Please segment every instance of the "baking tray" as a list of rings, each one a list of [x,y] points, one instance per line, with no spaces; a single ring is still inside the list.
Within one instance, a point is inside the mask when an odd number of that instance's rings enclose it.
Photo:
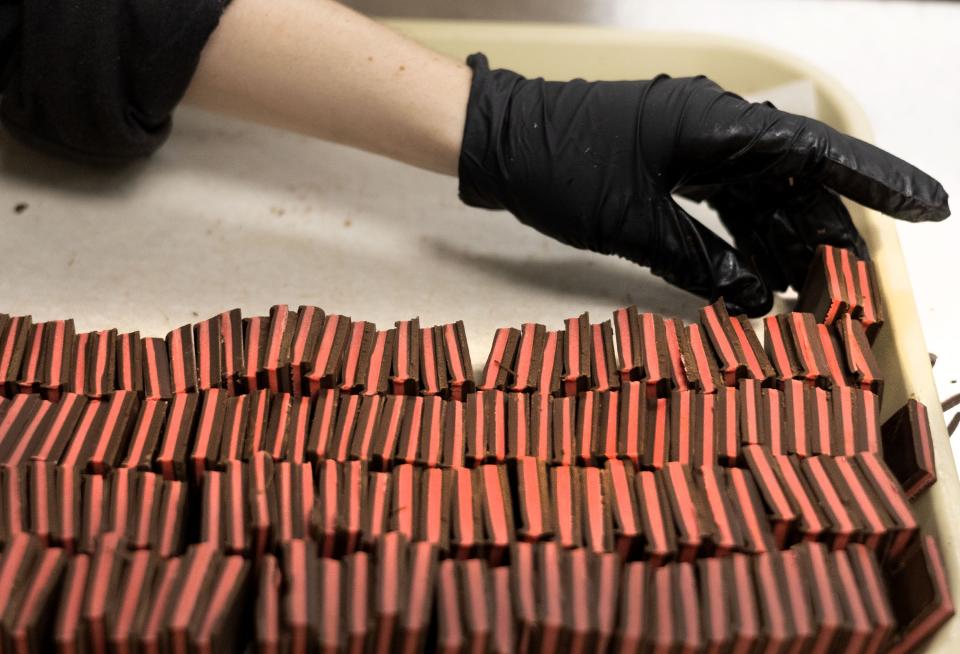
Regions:
[[[394,27],[431,48],[460,59],[477,50],[488,55],[492,65],[551,79],[644,79],[663,72],[674,76],[707,75],[724,87],[747,97],[767,88],[808,80],[814,89],[817,117],[834,127],[869,142],[873,135],[864,112],[844,89],[824,73],[786,53],[734,39],[689,33],[639,32],[595,27],[439,21],[390,21]],[[878,272],[879,289],[887,314],[887,322],[873,347],[886,377],[881,413],[884,420],[912,396],[927,405],[936,459],[938,482],[914,504],[925,530],[938,536],[956,606],[960,587],[960,554],[958,550],[960,485],[917,311],[900,244],[892,219],[848,202],[853,219],[867,243]],[[953,652],[960,639],[960,620],[955,616],[927,643],[926,652]]]

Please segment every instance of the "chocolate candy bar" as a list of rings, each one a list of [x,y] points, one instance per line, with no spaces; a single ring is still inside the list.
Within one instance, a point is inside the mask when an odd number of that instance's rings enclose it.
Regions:
[[[332,388],[317,392],[306,451],[306,459],[316,465],[327,457],[327,452],[333,437],[339,406],[339,391]]]
[[[529,431],[530,439],[528,451],[531,455],[548,461],[552,455],[553,439],[553,426],[552,419],[554,412],[554,398],[548,394],[537,392],[530,395],[530,427]]]
[[[619,387],[619,377],[617,372],[611,325],[609,320],[599,324],[590,325],[591,353],[591,387],[598,391],[605,391]]]
[[[301,365],[307,387],[305,391],[314,396],[323,389],[333,388],[339,383],[341,367],[346,348],[346,344],[352,320],[348,317],[335,314],[328,314],[323,322],[322,330],[319,336],[315,354],[309,364]]]
[[[11,317],[0,313],[0,385],[6,393],[11,394],[17,392],[17,380],[25,353],[27,340],[32,324],[32,316],[15,316]]]
[[[275,530],[278,520],[276,513],[275,490],[273,479],[273,461],[269,454],[261,451],[253,454],[248,464],[248,488],[250,508],[249,525],[252,551],[254,560],[258,560],[263,554],[271,549],[276,532]]]
[[[255,632],[255,641],[258,651],[265,652],[279,652],[281,647],[281,634],[280,619],[281,609],[280,590],[282,582],[282,574],[275,556],[271,554],[266,554],[260,563],[257,578],[257,589],[256,602],[254,610]]]
[[[481,390],[468,398],[466,410],[466,465],[477,465],[485,461],[500,463],[505,461],[507,456],[507,447],[505,393],[499,390]]]
[[[52,636],[54,645],[58,652],[80,651],[82,644],[80,626],[81,617],[90,565],[90,557],[83,554],[72,556],[68,563],[60,593],[59,604],[52,628]]]
[[[512,470],[514,512],[517,519],[516,535],[518,539],[529,541],[545,540],[553,535],[553,507],[550,500],[546,462],[533,457],[523,456],[515,460]]]
[[[158,564],[150,591],[152,595],[148,598],[147,609],[142,621],[138,621],[136,637],[136,642],[141,651],[152,652],[160,651],[164,620],[174,601],[184,589],[180,581],[180,574],[185,562],[178,557]]]
[[[223,539],[223,524],[222,511],[225,482],[225,475],[218,471],[207,471],[202,479],[200,491],[201,495],[200,504],[200,525],[198,542],[210,543],[219,546]]]
[[[400,617],[397,646],[400,652],[421,652],[430,627],[433,610],[433,600],[438,561],[437,548],[429,542],[410,543],[408,550],[408,576],[405,591],[401,597],[403,604]]]
[[[758,554],[755,558],[753,566],[759,603],[763,620],[763,630],[766,644],[773,651],[785,651],[790,647],[802,647],[803,643],[797,641],[796,627],[794,623],[791,598],[786,582],[782,557],[779,552],[769,551]]]
[[[616,630],[618,601],[620,590],[621,566],[621,560],[618,554],[610,553],[591,557],[592,577],[596,580],[592,585],[591,611],[596,613],[596,637],[595,646],[597,651],[604,652],[609,650],[614,641]]]
[[[128,513],[126,520],[125,538],[128,549],[146,549],[151,548],[156,531],[153,527],[155,513],[160,511],[161,502],[163,493],[163,481],[160,475],[145,472],[136,474],[134,478],[134,492],[127,496]],[[118,516],[115,511],[113,515]]]
[[[447,559],[439,563],[437,574],[436,603],[436,616],[437,626],[436,645],[437,651],[445,653],[456,653],[464,651],[466,640],[461,615],[466,616],[469,612],[462,609],[457,585],[456,564],[453,560]],[[487,615],[486,598],[482,597],[484,603],[476,607],[482,614]],[[483,640],[483,647],[481,651],[487,651]]]
[[[618,371],[622,381],[638,381],[643,377],[644,361],[644,352],[641,346],[640,325],[636,305],[615,310],[613,316],[616,338]]]
[[[298,309],[293,333],[291,338],[290,349],[291,391],[297,397],[309,391],[305,380],[305,374],[310,371],[318,347],[320,336],[324,321],[324,311],[316,306],[301,305]]]
[[[395,322],[396,334],[396,344],[393,354],[393,374],[391,381],[393,393],[400,395],[417,395],[419,391],[420,379],[419,361],[420,357],[420,330],[419,317],[409,320]]]
[[[673,557],[677,551],[677,546],[672,512],[666,492],[662,475],[647,471],[639,471],[634,478],[634,486],[642,523],[642,532],[645,538],[644,553],[653,565],[659,565]]]
[[[448,369],[448,381],[451,391],[452,398],[459,401],[464,401],[467,395],[474,392],[476,387],[463,321],[442,325],[442,339],[444,354]]]
[[[814,392],[803,381],[792,379],[783,381],[781,395],[783,402],[783,453],[809,457],[813,452],[812,441],[813,436],[812,429],[808,428],[808,405],[814,401]]]
[[[862,324],[845,314],[835,325],[843,348],[842,354],[846,367],[855,383],[860,387],[882,396],[883,380],[883,374],[876,360]]]
[[[818,540],[829,532],[829,524],[826,516],[820,506],[818,498],[811,489],[809,483],[801,472],[799,460],[795,455],[771,455],[770,460],[771,466],[785,494],[789,499],[796,510],[796,526],[799,533],[805,540]]]
[[[188,641],[192,651],[203,652],[211,652],[216,647],[223,651],[237,651],[244,648],[246,641],[246,630],[242,627],[247,613],[247,598],[248,580],[251,575],[251,564],[238,556],[228,556],[222,558],[216,577],[208,590],[201,609],[195,612],[188,627]]]
[[[116,368],[116,349],[117,329],[107,331],[91,332],[77,335],[74,348],[75,356],[75,363],[73,367],[73,391],[95,398],[103,397],[114,390],[114,376]]]
[[[168,558],[181,554],[186,538],[185,525],[189,523],[188,517],[187,490],[186,482],[165,480],[162,484],[159,507],[153,517],[151,539],[152,549],[162,558]]]
[[[671,355],[668,345],[666,331],[667,327],[663,317],[658,314],[644,313],[639,315],[639,330],[643,361],[643,369],[641,379],[645,384],[648,398],[667,396],[672,388],[672,373]]]
[[[687,563],[673,563],[653,570],[651,576],[651,595],[645,619],[647,636],[652,647],[657,651],[698,651],[702,646],[699,611],[699,600],[694,579],[693,565]]]
[[[617,451],[617,458],[631,461],[636,467],[640,463],[645,447],[646,404],[643,386],[640,382],[625,382],[621,386],[619,393],[619,417]]]
[[[220,364],[221,380],[219,386],[225,387],[231,396],[236,394],[240,391],[239,383],[241,374],[244,370],[244,351],[243,324],[240,309],[233,309],[222,313],[210,320],[215,320],[219,323],[218,328],[221,345]]]
[[[0,486],[2,490],[0,505],[4,512],[3,525],[0,529],[5,537],[0,540],[8,542],[17,534],[27,530],[36,536],[44,546],[51,547],[54,528],[53,522],[57,516],[56,497],[56,466],[48,462],[31,461],[28,466],[22,467],[0,469]]]
[[[450,511],[452,495],[451,490],[451,471],[437,468],[421,469],[418,478],[418,496],[415,508],[414,541],[427,541],[436,546],[440,552],[445,553],[449,548],[449,531]]]
[[[274,395],[270,404],[270,411],[268,416],[267,425],[262,444],[263,450],[269,453],[274,460],[278,461],[286,459],[291,421],[293,397],[288,393],[281,392]]]
[[[480,501],[483,491],[476,486],[478,479],[471,470],[464,468],[452,468],[451,473],[450,490],[451,494],[450,509],[450,556],[461,559],[475,557],[483,540],[483,529]]]
[[[188,652],[189,642],[188,632],[193,615],[202,611],[204,600],[209,594],[211,588],[220,577],[219,573],[223,556],[211,544],[197,544],[190,547],[182,560],[175,584],[176,591],[170,599],[169,609],[166,613],[162,623],[165,645],[172,651]]]
[[[380,418],[381,408],[384,402],[381,396],[363,396],[359,404],[358,414],[349,445],[348,455],[350,459],[368,461],[372,458],[376,431]],[[349,403],[344,405],[348,407]]]
[[[269,422],[272,395],[269,389],[263,388],[249,393],[249,404],[247,428],[242,451],[242,457],[246,462],[257,452],[264,451],[267,446],[267,433]]]
[[[604,496],[609,498],[610,508],[613,519],[615,549],[623,560],[629,560],[638,554],[642,540],[640,509],[633,489],[634,475],[633,463],[610,458],[604,469]]]
[[[198,390],[203,390],[222,387],[224,383],[223,364],[223,339],[221,335],[221,320],[219,315],[193,325],[196,360]]]
[[[915,399],[909,399],[905,405],[884,422],[881,428],[884,461],[902,486],[907,497],[913,499],[935,482],[937,474],[935,465],[934,451],[926,406]]]
[[[104,476],[98,475],[84,475],[81,481],[81,494],[82,498],[80,538],[78,548],[81,552],[94,553],[98,537],[109,530],[109,500],[108,491],[109,487]],[[45,477],[45,490],[54,488],[55,480],[55,471],[50,470]],[[56,514],[56,508],[48,506],[43,511],[48,517]],[[54,498],[53,493],[48,492],[47,498]],[[48,466],[50,464],[38,464]]]
[[[664,320],[667,346],[670,359],[671,377],[671,386],[681,391],[691,390],[690,382],[687,377],[685,368],[683,364],[683,350],[682,341],[686,336],[683,321],[679,319],[669,319]]]
[[[593,459],[598,463],[619,458],[620,428],[620,418],[619,414],[620,402],[619,391],[613,390],[599,394],[599,406],[597,407],[598,419],[596,434],[593,440]]]
[[[87,404],[71,439],[68,443],[59,461],[60,467],[70,467],[79,470],[84,469],[92,451],[95,446],[97,437],[100,435],[106,411],[107,403],[101,400],[91,400]]]
[[[26,475],[23,467],[5,467],[0,469],[0,510],[0,543],[8,543],[19,534],[27,531],[28,508],[26,504]]]
[[[413,397],[405,403],[401,428],[398,438],[394,459],[394,464],[411,464],[416,462],[416,456],[419,444],[423,413],[423,397]]]
[[[42,362],[40,374],[40,389],[46,398],[52,401],[56,401],[69,389],[74,356],[73,351],[75,336],[74,323],[72,319],[47,322],[44,332],[43,352],[41,358]],[[134,352],[139,353],[139,338],[133,345]],[[138,366],[136,382],[140,382]]]
[[[790,550],[796,568],[805,579],[805,584],[810,601],[813,636],[810,646],[812,651],[831,651],[839,646],[843,641],[848,625],[836,586],[836,571],[833,564],[833,560],[826,546],[822,542],[806,541],[795,546]]]
[[[373,566],[370,555],[365,552],[357,552],[346,557],[345,564],[344,602],[346,617],[345,633],[344,637],[346,641],[345,650],[349,652],[363,652],[372,640],[371,628],[372,624],[370,612],[373,577]]]
[[[141,343],[143,374],[143,392],[146,399],[170,399],[173,395],[170,368],[170,363],[165,340],[160,338],[142,338]]]
[[[768,522],[764,517],[764,509],[756,486],[750,473],[740,469],[732,468],[724,471],[727,478],[727,491],[730,498],[730,504],[736,519],[741,524],[741,534],[743,538],[743,551],[753,554],[767,552],[775,550],[777,546]]]
[[[172,399],[169,406],[165,428],[155,458],[155,464],[158,471],[167,479],[186,480],[188,467],[188,448],[193,431],[198,403],[198,395],[191,393],[177,393]]]
[[[882,321],[879,310],[879,299],[871,265],[858,259],[848,250],[822,245],[818,249],[799,295],[797,305],[799,310],[808,311],[814,314],[818,321],[829,325],[846,314],[858,320],[869,313],[868,322],[875,330]]]
[[[371,465],[373,469],[383,471],[388,470],[392,464],[404,419],[404,411],[406,407],[412,404],[413,400],[402,396],[388,396],[383,401],[384,405],[377,424],[371,448]],[[461,455],[462,459],[462,434],[461,436]],[[445,440],[449,441],[449,437]]]
[[[575,468],[573,473],[581,478],[579,484],[582,494],[581,506],[582,510],[584,539],[586,548],[595,553],[599,554],[614,551],[614,537],[612,516],[608,498],[604,496],[603,472],[599,467]]]
[[[740,522],[733,510],[730,499],[725,487],[725,478],[722,468],[714,465],[705,464],[693,469],[694,481],[698,492],[705,500],[706,516],[713,526],[711,537],[714,555],[722,556],[734,551],[743,549],[744,545]]]
[[[363,393],[367,395],[380,394],[386,394],[389,389],[389,379],[392,363],[392,355],[396,331],[393,329],[376,332],[373,337],[369,361],[363,380]]]
[[[908,500],[892,473],[878,456],[868,451],[852,457],[851,461],[857,468],[862,477],[873,492],[891,522],[887,526],[892,535],[886,554],[890,558],[898,557],[917,533],[918,525]]]
[[[193,343],[193,331],[191,325],[185,325],[168,333],[166,337],[166,342],[170,363],[171,386],[173,393],[189,393],[197,391],[197,359]]]
[[[558,395],[561,387],[561,378],[563,374],[563,357],[565,337],[565,333],[561,331],[547,331],[544,341],[543,352],[543,360],[541,366],[537,389],[541,394]]]
[[[95,474],[105,474],[120,463],[136,421],[140,402],[136,392],[117,390],[105,404],[103,419],[86,460],[86,471]]]
[[[307,608],[309,641],[321,652],[333,652],[344,651],[344,636],[342,625],[346,620],[346,607],[343,601],[345,574],[345,566],[342,561],[330,559],[314,559],[307,562],[308,601]],[[307,642],[301,649],[299,638],[293,637],[290,643],[290,652],[309,651]]]
[[[287,437],[286,458],[292,463],[303,463],[307,461],[307,448],[309,440],[309,434],[312,400],[308,397],[300,397],[294,396],[291,402]]]
[[[513,380],[515,363],[521,332],[514,328],[503,327],[496,330],[492,346],[480,378],[479,389],[486,390],[505,389]]]
[[[100,538],[97,549],[91,560],[81,619],[81,628],[87,642],[93,651],[104,651],[107,640],[107,615],[112,613],[112,601],[119,585],[123,562],[123,552],[121,548],[120,535],[115,533],[107,533]]]
[[[670,409],[668,400],[664,398],[659,398],[650,401],[647,406],[645,440],[641,449],[642,453],[641,460],[644,467],[658,469],[663,467],[668,462],[670,451],[670,425],[669,415]]]
[[[130,468],[116,468],[106,477],[109,489],[108,495],[109,499],[106,509],[106,524],[108,529],[126,535],[128,521],[130,514],[130,501],[136,490],[136,474]]]
[[[714,424],[716,432],[715,440],[719,462],[728,465],[735,464],[740,456],[740,421],[738,392],[733,388],[722,386],[717,391],[714,409],[715,413]]]
[[[788,551],[780,552],[784,576],[784,584],[787,590],[787,605],[790,611],[791,619],[794,630],[793,647],[806,652],[816,635],[816,630],[811,602],[806,585],[806,572],[802,569],[799,555],[795,551]]]
[[[779,547],[784,547],[799,517],[793,498],[776,473],[774,460],[768,448],[757,445],[744,445],[742,452],[748,468],[759,491],[763,504],[766,509],[765,514],[770,523],[774,538]]]
[[[883,508],[871,487],[862,476],[858,467],[847,457],[835,457],[824,463],[848,509],[858,522],[863,540],[873,550],[879,549],[882,539],[897,526]]]
[[[20,393],[34,393],[39,390],[41,370],[44,353],[43,344],[47,323],[35,323],[30,326],[21,365],[17,385]]]
[[[346,344],[339,386],[341,391],[346,393],[362,391],[370,363],[371,352],[376,331],[376,325],[365,321],[356,321],[351,324],[350,332]]]
[[[122,565],[122,570],[117,587],[117,595],[113,605],[115,612],[108,626],[107,642],[112,651],[129,651],[136,646],[134,637],[138,616],[148,609],[149,595],[148,589],[155,573],[158,562],[150,551],[142,550],[127,554]]]
[[[538,382],[544,359],[544,350],[547,332],[545,326],[537,323],[524,323],[521,329],[513,371],[512,383],[508,386],[508,390],[515,392],[532,391],[538,389]]]
[[[820,508],[826,517],[828,526],[828,533],[831,537],[833,549],[842,549],[853,538],[858,534],[858,524],[841,498],[828,470],[829,457],[819,456],[800,460],[800,468]]]
[[[401,613],[408,584],[407,540],[398,532],[388,532],[379,542],[377,548],[376,580],[372,605],[375,630],[372,646],[372,653],[383,654],[394,651],[394,640],[399,636]],[[426,601],[428,593],[422,586],[424,580],[422,573],[417,586],[425,592],[422,601]],[[430,549],[430,544],[424,544],[424,548]]]
[[[831,405],[833,413],[833,433],[832,454],[837,455],[843,455],[850,456],[869,447],[867,433],[866,420],[857,418],[869,416],[872,422],[871,437],[874,449],[878,447],[876,428],[876,409],[865,411],[859,408],[861,401],[860,395],[856,390],[849,387],[835,387],[831,393]]]
[[[374,397],[363,397],[363,403],[366,408],[366,414],[361,416],[361,396],[353,395],[344,398],[339,410],[336,426],[329,441],[326,456],[342,463],[351,457],[351,445],[359,457],[365,437],[369,444],[376,418],[376,411],[379,407],[379,401]],[[354,433],[358,428],[361,429],[354,442]],[[361,417],[364,418],[363,424],[358,426]]]
[[[848,554],[846,550],[838,550],[831,553],[835,577],[835,582],[840,602],[848,619],[847,629],[848,637],[845,645],[852,651],[865,651],[866,647],[872,636],[873,628],[863,595],[863,589],[859,585],[852,568]]]
[[[492,620],[493,624],[490,640],[489,650],[497,654],[507,654],[512,651],[517,641],[511,587],[511,568],[504,566],[489,569]]]
[[[513,646],[522,651],[530,651],[536,649],[538,638],[537,575],[536,564],[537,545],[519,542],[512,545],[511,550],[509,572],[509,586],[513,598],[511,615],[511,631],[516,634],[508,651],[513,651]],[[506,610],[497,600],[495,609],[498,614],[498,618],[502,618]],[[505,568],[491,568],[494,573]]]
[[[871,343],[875,340],[876,336],[884,322],[885,316],[877,281],[874,266],[871,262],[859,260],[855,261],[856,267],[855,274],[858,293],[861,299],[861,311],[859,319],[866,329],[866,333]]]
[[[195,484],[199,485],[202,481],[205,471],[214,469],[219,458],[224,419],[227,407],[227,391],[219,388],[210,388],[201,392],[201,408],[191,452],[189,456],[191,474],[191,478]]]
[[[830,455],[834,454],[835,441],[840,440],[836,434],[837,428],[834,419],[831,393],[822,389],[811,389],[812,395],[807,397],[806,419],[808,434],[807,440],[811,454],[817,454]]]
[[[624,566],[620,587],[619,616],[617,632],[614,644],[614,651],[634,652],[647,645],[647,619],[648,605],[651,599],[649,589],[650,568],[646,563],[638,561],[628,563]]]
[[[478,479],[477,483],[482,490],[480,501],[488,558],[494,566],[506,559],[510,543],[515,540],[514,525],[510,489],[505,466],[487,464],[479,467],[475,472]]]
[[[776,373],[749,322],[744,316],[729,316],[725,305],[722,300],[700,310],[701,323],[721,361],[720,369],[727,385],[731,385],[736,378],[745,377],[762,382],[774,378]]]
[[[12,409],[0,421],[0,464],[7,467],[18,466],[28,460],[42,438],[42,428],[46,417],[56,405],[48,401],[38,399],[32,395],[18,395],[10,404]]]
[[[780,384],[793,379],[800,379],[816,384],[825,384],[828,379],[828,367],[825,354],[817,330],[816,322],[812,314],[795,312],[776,316],[769,316],[764,319],[764,341],[765,349],[776,371]]]
[[[250,393],[266,386],[261,386],[262,374],[265,357],[266,343],[269,336],[269,317],[247,317],[242,320],[244,337],[244,367],[240,374],[245,392]]]
[[[712,652],[730,651],[736,634],[733,622],[733,608],[726,598],[733,583],[733,565],[731,558],[710,558],[699,559],[696,564],[698,573],[700,590],[700,611],[702,618],[703,640],[707,651]]]
[[[445,420],[445,412],[449,403],[435,395],[425,397],[421,427],[421,431],[417,456],[417,463],[423,466],[432,467],[439,467],[441,461],[443,428]]]
[[[506,451],[506,456],[509,461],[514,461],[531,454],[530,413],[530,396],[524,393],[507,393],[506,398],[506,430],[507,434]],[[455,437],[448,435],[448,439]]]
[[[18,606],[14,593],[29,579],[29,575],[43,555],[44,549],[40,542],[25,532],[21,532],[9,540],[0,558],[0,582],[4,591],[0,598],[0,616],[5,616],[8,612],[17,610]]]
[[[229,554],[245,554],[249,552],[250,543],[247,527],[250,509],[247,499],[247,489],[248,485],[247,472],[243,463],[238,460],[228,460],[224,465],[224,474],[222,490],[222,549]]]
[[[842,356],[843,349],[837,334],[826,325],[818,324],[817,331],[824,353],[827,366],[827,373],[830,386],[835,387],[852,385],[854,381],[847,369],[845,360]]]
[[[550,497],[553,504],[553,513],[555,521],[555,534],[554,539],[563,547],[570,548],[583,546],[583,520],[581,516],[582,503],[583,499],[580,486],[580,476],[574,473],[574,469],[570,466],[557,466],[549,469],[550,481]]]
[[[240,461],[243,457],[243,449],[249,417],[249,405],[251,396],[245,395],[240,395],[227,398],[224,410],[218,459],[218,467],[222,469],[228,460]]]
[[[536,546],[537,615],[539,626],[539,641],[540,651],[549,652],[558,651],[563,641],[564,631],[566,623],[563,607],[564,590],[562,582],[561,559],[561,549],[555,542],[543,542]]]
[[[125,390],[135,392],[142,395],[144,390],[143,381],[143,353],[139,331],[129,333],[119,334],[117,338],[115,385],[118,390]],[[71,332],[73,328],[72,321],[69,321]]]
[[[569,466],[574,464],[576,417],[576,397],[567,396],[556,398],[553,403],[553,413],[552,420],[553,432],[550,463],[554,465]]]
[[[712,346],[707,338],[703,334],[699,324],[692,324],[685,327],[684,338],[681,342],[681,358],[688,383],[692,389],[709,394],[716,392],[718,388],[724,386],[724,380],[719,369],[717,359]]]
[[[671,461],[664,469],[655,473],[663,479],[662,487],[671,507],[678,549],[678,560],[692,562],[704,548],[713,541],[713,526],[709,519],[709,512],[707,500],[694,483],[691,466]]]
[[[421,351],[422,391],[424,395],[448,395],[447,367],[444,355],[442,327],[421,328]]]
[[[586,549],[577,549],[564,552],[561,558],[561,572],[563,585],[564,631],[564,641],[572,651],[589,651],[596,645],[597,618],[593,584],[592,556]]]
[[[390,497],[392,505],[390,515],[390,530],[400,532],[407,541],[413,539],[417,505],[416,498],[417,478],[415,466],[409,464],[396,465],[392,473]]]
[[[281,617],[285,638],[291,652],[308,652],[308,631],[314,631],[310,636],[319,639],[318,626],[327,611],[336,615],[339,609],[339,600],[340,578],[330,579],[322,572],[326,570],[310,557],[308,560],[307,545],[304,540],[295,540],[282,544],[282,566],[284,581],[281,601],[282,613]],[[325,601],[315,596],[331,590],[334,600],[331,607],[324,606]],[[331,581],[337,582],[335,587]]]
[[[696,465],[716,464],[720,458],[718,448],[718,427],[717,420],[720,416],[717,407],[720,400],[717,394],[692,393],[693,405],[693,424],[698,425],[698,433],[693,445],[691,464]]]
[[[596,465],[600,462],[594,458],[594,450],[599,439],[600,395],[599,391],[588,391],[579,395],[577,401],[577,418],[574,444],[575,460],[577,464],[587,466]]]
[[[291,315],[288,306],[284,304],[272,306],[269,313],[269,323],[266,342],[264,349],[262,367],[265,378],[265,386],[275,393],[282,392],[292,392],[291,353],[291,346],[297,320],[296,314]]]
[[[670,404],[671,416],[670,422],[671,432],[669,439],[670,449],[669,460],[686,464],[692,464],[695,459],[699,459],[700,442],[707,433],[696,421],[697,413],[695,408],[696,400],[696,394],[689,391],[672,391]]]
[[[368,550],[373,549],[378,539],[386,533],[390,525],[391,497],[391,474],[384,472],[369,472],[366,481],[366,492],[361,509],[361,547]]]
[[[587,313],[583,313],[577,318],[569,318],[564,321],[565,330],[562,347],[563,375],[563,395],[571,396],[589,389],[590,382],[591,360],[589,317]]]
[[[857,585],[863,589],[862,597],[872,627],[871,634],[866,647],[867,651],[882,651],[896,627],[896,622],[879,565],[873,552],[866,546],[859,544],[852,544],[846,549]]]

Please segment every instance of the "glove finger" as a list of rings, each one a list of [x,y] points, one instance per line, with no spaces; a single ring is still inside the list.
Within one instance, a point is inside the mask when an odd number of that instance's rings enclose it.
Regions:
[[[722,297],[731,308],[731,312],[744,313],[752,317],[764,315],[770,310],[773,300],[771,292],[749,258],[698,222],[670,198],[652,201],[650,206],[631,208],[617,234],[611,251],[642,265],[649,266],[653,273],[678,287],[712,301]]]
[[[718,213],[724,225],[732,235],[739,250],[753,260],[769,286],[774,290],[785,290],[789,286],[799,289],[802,285],[818,244],[828,244],[852,250],[859,258],[868,258],[865,242],[855,227],[845,206],[837,195],[828,189],[818,185],[810,184],[790,189],[725,188],[710,198],[709,203]]]

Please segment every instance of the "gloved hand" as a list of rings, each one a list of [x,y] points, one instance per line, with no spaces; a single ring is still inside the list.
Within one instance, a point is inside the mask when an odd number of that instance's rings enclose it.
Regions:
[[[950,215],[946,193],[936,180],[896,157],[812,119],[779,111],[769,104],[751,104],[703,77],[619,82],[553,82],[525,78],[509,70],[490,70],[482,53],[467,58],[474,73],[459,164],[460,198],[470,206],[509,210],[524,223],[571,246],[623,257],[646,267],[669,282],[712,301],[722,295],[734,311],[756,316],[768,312],[772,303],[772,291],[801,284],[818,243],[851,248],[866,257],[865,246],[837,194],[908,221],[941,220]],[[701,225],[673,200],[672,193],[711,204],[735,240],[735,248]]]

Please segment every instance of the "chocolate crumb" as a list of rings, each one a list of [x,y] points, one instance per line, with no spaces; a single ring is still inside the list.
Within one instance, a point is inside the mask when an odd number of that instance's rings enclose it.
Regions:
[[[960,412],[957,412],[951,420],[947,428],[948,432],[948,436],[952,436],[957,429],[960,424]]]
[[[960,392],[949,397],[942,402],[942,410],[945,412],[950,410],[959,405],[960,405]]]
[[[16,214],[21,214],[25,212],[29,207],[28,203],[24,202],[19,202],[12,208]]]
[[[938,358],[937,354],[931,352],[929,353],[928,354],[929,358],[931,367],[935,366],[938,359]]]

